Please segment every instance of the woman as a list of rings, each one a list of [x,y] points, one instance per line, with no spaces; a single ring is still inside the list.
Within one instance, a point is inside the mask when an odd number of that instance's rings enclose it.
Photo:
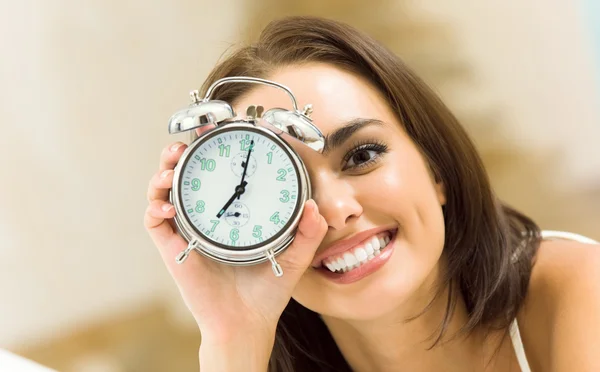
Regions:
[[[294,145],[310,172],[314,199],[307,202],[294,243],[277,259],[286,274],[281,279],[274,276],[269,265],[233,267],[212,262],[195,253],[182,265],[175,265],[174,258],[187,244],[173,229],[174,207],[167,201],[174,167],[186,146],[179,142],[162,152],[159,172],[150,181],[145,224],[201,331],[200,366],[202,371],[511,371],[531,369],[535,371],[600,371],[595,352],[600,351],[600,249],[569,240],[544,240],[534,221],[505,205],[494,196],[481,161],[468,136],[444,104],[396,56],[369,37],[344,24],[312,17],[293,17],[268,24],[256,44],[237,51],[214,69],[202,88],[225,76],[254,76],[276,81],[292,89],[300,104],[313,103],[313,121],[327,137],[328,147],[322,154]],[[238,113],[254,103],[269,107],[290,107],[286,94],[267,86],[225,84],[212,97],[232,103]]]

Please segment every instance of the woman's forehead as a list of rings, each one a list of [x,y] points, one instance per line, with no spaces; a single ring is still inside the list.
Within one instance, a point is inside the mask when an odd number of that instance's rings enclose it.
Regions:
[[[312,104],[313,110],[311,117],[318,128],[326,134],[352,120],[359,118],[377,119],[383,121],[391,121],[391,112],[379,93],[372,86],[353,74],[326,64],[312,64],[308,65],[290,66],[278,70],[266,79],[282,84],[290,89],[295,97],[300,111],[307,104]],[[270,86],[256,85],[249,92],[236,101],[235,108],[236,112],[243,113],[249,105],[262,105],[266,110],[276,107],[292,109],[293,105],[289,96],[282,90]]]

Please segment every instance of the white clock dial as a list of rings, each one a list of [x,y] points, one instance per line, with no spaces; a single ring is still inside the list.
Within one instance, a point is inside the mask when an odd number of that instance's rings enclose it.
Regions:
[[[240,151],[236,156],[232,157],[231,163],[231,169],[233,173],[237,176],[241,178],[244,168],[246,159],[247,151]],[[246,179],[251,178],[256,170],[257,166],[257,162],[255,156],[251,153],[248,166],[246,170]]]
[[[298,171],[287,151],[268,136],[257,130],[234,128],[230,130],[226,128],[207,137],[190,155],[182,168],[180,185],[182,205],[188,220],[196,229],[210,241],[221,247],[240,249],[249,249],[253,246],[265,243],[275,238],[294,216],[300,197]],[[229,205],[219,218],[218,215],[236,191],[236,187],[241,184],[242,169],[253,140],[252,151],[245,180],[247,183],[242,194]],[[240,167],[239,171],[231,167]]]

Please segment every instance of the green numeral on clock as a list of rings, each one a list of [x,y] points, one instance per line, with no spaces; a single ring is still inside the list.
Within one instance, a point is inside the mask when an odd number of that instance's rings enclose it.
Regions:
[[[285,169],[281,168],[276,172],[280,175],[276,178],[276,180],[281,181],[286,181],[285,175],[286,177],[287,171]]]
[[[229,157],[230,155],[230,145],[226,145],[223,144],[219,145],[219,156],[222,157],[225,155],[225,157]]]
[[[269,152],[266,154],[268,159],[268,164],[271,164],[272,162],[273,153],[271,152]]]
[[[260,238],[262,235],[262,226],[260,225],[255,225],[253,230],[253,234],[252,235],[256,238]]]
[[[215,228],[216,228],[220,221],[221,220],[210,220],[210,221],[213,225],[211,229],[210,228],[210,232],[214,232]]]
[[[201,182],[200,179],[196,178],[192,179],[192,189],[193,191],[197,191],[199,190],[201,186]]]
[[[279,198],[280,201],[284,203],[288,202],[290,200],[289,195],[289,191],[287,190],[281,190],[280,193],[283,196]]]
[[[239,141],[241,146],[240,147],[241,151],[248,151],[250,148],[251,144],[251,140],[247,139],[243,139]]]
[[[231,230],[230,235],[230,239],[234,242],[238,240],[239,238],[239,230],[235,228]]]
[[[199,213],[203,213],[205,210],[205,202],[202,200],[198,200],[196,204],[196,206],[195,211]]]
[[[201,170],[206,170],[210,172],[214,171],[216,164],[215,160],[213,159],[200,158],[199,160],[201,165]]]
[[[274,223],[277,224],[280,222],[279,213],[280,212],[275,212],[270,218],[269,220]]]

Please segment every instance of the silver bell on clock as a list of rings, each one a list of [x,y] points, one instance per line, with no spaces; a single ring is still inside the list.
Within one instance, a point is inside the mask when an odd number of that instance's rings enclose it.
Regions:
[[[301,112],[290,89],[273,81],[250,77],[239,76],[220,79],[209,87],[204,98],[200,99],[198,91],[191,92],[192,102],[190,106],[175,113],[169,120],[169,133],[174,134],[208,125],[217,125],[202,134],[189,145],[176,165],[170,199],[176,210],[175,222],[179,233],[188,241],[188,247],[176,257],[177,263],[183,263],[192,250],[220,263],[234,265],[253,265],[269,261],[276,276],[284,275],[276,257],[292,243],[305,203],[311,196],[310,178],[300,157],[283,137],[289,136],[320,153],[324,147],[324,137],[309,117],[312,109],[308,104]],[[291,99],[292,110],[273,108],[264,112],[263,106],[249,106],[242,117],[237,116],[230,104],[220,100],[210,100],[216,87],[228,83],[246,83],[267,85],[284,90]]]

